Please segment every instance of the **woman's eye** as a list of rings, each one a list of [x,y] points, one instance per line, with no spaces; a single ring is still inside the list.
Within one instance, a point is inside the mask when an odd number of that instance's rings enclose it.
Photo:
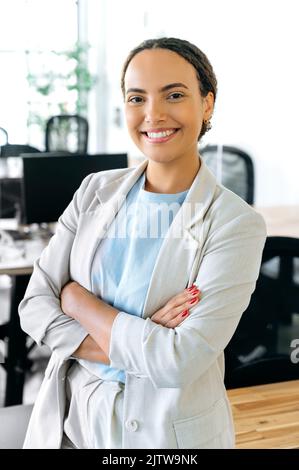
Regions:
[[[171,93],[173,94],[169,95],[170,100],[176,100],[182,98],[184,95],[183,94],[179,92],[174,92],[176,93]]]
[[[130,98],[129,97],[128,102],[136,103],[140,103],[142,102],[142,98],[138,96],[134,96]]]

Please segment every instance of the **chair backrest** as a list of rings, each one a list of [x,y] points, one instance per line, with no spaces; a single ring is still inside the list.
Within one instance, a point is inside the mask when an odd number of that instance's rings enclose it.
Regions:
[[[1,152],[1,147],[7,144],[8,142],[8,134],[6,130],[4,128],[0,127],[0,154]]]
[[[58,116],[53,116],[46,122],[45,146],[46,152],[61,151],[68,151],[72,153],[84,154],[87,153],[89,127],[87,119],[78,115],[56,115]]]
[[[225,382],[228,387],[233,381],[236,369],[242,366],[248,366],[258,360],[265,359],[272,359],[271,365],[275,363],[275,358],[282,362],[279,358],[283,356],[285,362],[291,367],[285,366],[286,376],[285,380],[291,379],[295,376],[292,372],[295,368],[291,362],[291,355],[293,350],[291,344],[294,339],[299,338],[299,239],[286,237],[268,237],[264,248],[261,267],[255,290],[252,296],[248,307],[243,314],[238,326],[230,342],[225,350],[226,364],[226,373]],[[278,367],[272,366],[269,378],[272,382],[280,381],[281,377]],[[247,369],[252,379],[251,385],[257,384],[254,379],[254,369]],[[299,377],[299,364],[297,364],[298,379]],[[258,364],[256,367],[265,367]],[[258,380],[258,373],[255,379]]]
[[[254,166],[251,157],[244,151],[235,147],[229,146],[208,145],[200,149],[200,154],[220,183],[238,195],[248,203],[252,205],[254,202]]]
[[[246,387],[254,385],[259,385],[299,379],[299,368],[298,364],[292,363],[288,355],[277,355],[277,356],[258,359],[253,361],[248,364],[244,364],[235,368],[229,377],[230,378],[226,378],[226,388],[233,388]]]
[[[4,157],[19,156],[24,153],[38,153],[41,151],[36,148],[28,145],[9,144],[7,144],[1,147],[1,157]]]

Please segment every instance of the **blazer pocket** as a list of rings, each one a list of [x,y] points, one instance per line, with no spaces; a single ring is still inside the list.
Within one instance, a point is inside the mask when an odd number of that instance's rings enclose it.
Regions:
[[[221,439],[221,434],[224,434],[225,429],[230,433],[230,422],[228,416],[226,400],[222,398],[211,407],[201,414],[188,418],[174,421],[173,424],[179,449],[204,448],[222,448]]]

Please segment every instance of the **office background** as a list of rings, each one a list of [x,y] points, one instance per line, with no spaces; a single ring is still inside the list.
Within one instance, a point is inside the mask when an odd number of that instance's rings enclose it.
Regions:
[[[298,159],[296,155],[297,147],[297,114],[299,69],[297,47],[299,36],[297,25],[297,0],[242,0],[212,0],[160,1],[130,0],[123,2],[119,0],[9,0],[0,0],[1,29],[0,34],[1,85],[0,90],[0,121],[2,126],[9,130],[10,140],[14,142],[27,142],[42,149],[43,137],[34,125],[27,127],[28,114],[40,106],[28,85],[27,74],[32,73],[42,66],[45,72],[49,69],[50,51],[60,52],[71,48],[77,39],[90,44],[88,55],[89,71],[97,77],[97,82],[88,96],[88,117],[90,125],[89,153],[128,151],[132,157],[139,156],[138,152],[127,136],[122,108],[122,99],[119,83],[121,66],[129,50],[145,38],[165,35],[185,38],[195,43],[206,53],[214,67],[219,83],[219,91],[213,121],[213,129],[205,136],[204,143],[221,143],[239,146],[251,154],[256,167],[256,203],[261,206],[277,204],[293,204],[299,201],[297,186]],[[73,105],[74,93],[67,96],[69,108]]]

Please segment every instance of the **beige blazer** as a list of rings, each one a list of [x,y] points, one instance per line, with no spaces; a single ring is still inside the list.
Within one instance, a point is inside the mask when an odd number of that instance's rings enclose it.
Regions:
[[[174,449],[197,448],[228,448],[234,446],[234,431],[231,412],[224,385],[224,349],[232,336],[243,312],[247,307],[257,279],[267,231],[262,217],[235,194],[218,184],[204,161],[164,240],[155,264],[141,317],[120,312],[113,323],[109,355],[111,366],[126,371],[126,383],[124,394],[123,448],[165,448]],[[70,204],[61,217],[55,234],[37,262],[24,298],[19,307],[22,328],[39,344],[47,344],[53,352],[33,411],[24,446],[26,448],[59,448],[62,440],[65,394],[64,381],[70,362],[69,357],[86,336],[84,328],[61,312],[59,296],[62,286],[71,278],[91,291],[91,265],[96,250],[129,190],[148,165],[146,159],[138,167],[100,172],[85,178]],[[166,328],[151,321],[151,315],[164,305],[170,298],[194,282],[202,290],[202,300],[190,310],[189,316],[175,329]]]

